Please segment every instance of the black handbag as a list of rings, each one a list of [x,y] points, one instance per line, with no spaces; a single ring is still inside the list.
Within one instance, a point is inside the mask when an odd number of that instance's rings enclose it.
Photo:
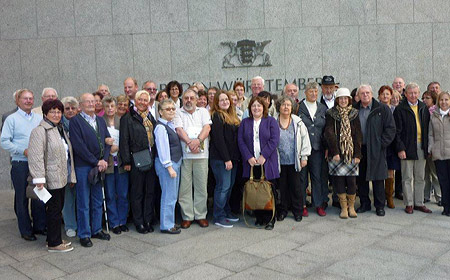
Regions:
[[[147,171],[151,169],[153,165],[153,162],[151,154],[149,149],[146,149],[138,152],[132,153],[134,164],[139,171],[143,172]]]

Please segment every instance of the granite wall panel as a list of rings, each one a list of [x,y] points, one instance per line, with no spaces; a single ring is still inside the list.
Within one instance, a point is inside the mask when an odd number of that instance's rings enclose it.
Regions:
[[[450,1],[446,0],[414,0],[414,22],[443,22],[447,21],[450,13]]]
[[[5,0],[1,2],[0,13],[0,31],[1,39],[20,39],[37,38],[36,9],[35,0]]]
[[[226,7],[227,29],[245,29],[264,28],[264,0],[226,0]]]
[[[130,0],[126,1],[122,0],[112,0],[112,30],[113,34],[120,34],[143,33],[151,33],[151,20],[150,5],[148,0]]]
[[[414,13],[413,0],[394,0],[396,1],[388,0],[377,0],[377,8],[376,6],[377,14],[377,23],[380,24],[405,23],[409,23],[413,22]]]
[[[60,86],[58,62],[57,38],[52,39],[34,39],[24,40],[20,42],[22,78],[22,86],[30,89],[39,97],[41,96],[42,89],[46,87],[53,87],[58,91]],[[39,98],[35,98],[35,105],[41,105],[41,99]]]
[[[189,31],[208,30],[222,30],[226,29],[226,0],[212,0],[208,1],[198,0],[189,0],[188,4],[189,18]]]
[[[376,0],[340,0],[339,15],[339,21],[340,25],[357,25],[376,24]]]
[[[97,68],[97,84],[104,84],[108,85],[112,94],[117,95],[123,93],[123,80],[127,77],[134,76],[133,63],[133,35],[115,35],[111,36],[100,36],[95,38],[95,48]]]
[[[188,15],[188,7],[187,0],[150,0],[150,4],[152,19],[152,32],[167,32],[188,31],[189,26]]]
[[[302,0],[302,18],[303,26],[332,26],[339,25],[339,0],[324,0],[320,1],[312,0]]]
[[[36,2],[37,18],[38,34],[40,38],[49,37],[66,37],[75,36],[75,25],[73,4],[73,0],[37,0]]]
[[[360,45],[360,67],[361,83],[372,85],[374,92],[374,96],[377,96],[377,91],[379,87],[386,84],[390,85],[396,75],[396,45],[394,40],[395,36],[395,25],[369,25],[359,27]]]
[[[450,91],[450,64],[448,63],[450,60],[450,23],[437,23],[433,25],[433,76],[433,80],[440,82],[442,90]]]
[[[397,75],[405,78],[405,82],[415,82],[419,84],[422,92],[424,91],[428,82],[432,80],[433,74],[432,31],[432,24],[405,24],[405,25],[396,25],[397,61]]]
[[[82,93],[96,91],[97,85],[95,47],[95,37],[73,37],[71,38],[62,38],[58,40],[59,74],[60,72],[60,87],[59,96],[78,96]]]
[[[133,35],[133,49],[135,77],[138,81],[140,88],[145,80],[152,80],[158,84],[167,83],[171,76],[171,62],[170,39],[170,34],[145,34]]]
[[[112,34],[112,9],[111,0],[74,0],[75,18],[76,36],[89,36],[108,35]]]
[[[295,27],[300,27],[302,24],[302,15],[301,1],[295,0],[264,0],[264,9],[265,17],[264,15],[265,23],[265,27],[268,28]]]
[[[360,83],[360,74],[359,43],[358,26],[341,27],[322,27],[322,44],[323,62],[322,71],[323,75],[333,75],[341,87],[352,89]]]

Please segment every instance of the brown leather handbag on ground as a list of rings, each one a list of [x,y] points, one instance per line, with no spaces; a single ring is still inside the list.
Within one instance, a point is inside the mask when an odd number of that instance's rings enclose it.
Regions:
[[[245,210],[269,210],[273,211],[272,220],[275,214],[275,199],[272,190],[272,183],[266,180],[264,173],[264,166],[261,166],[261,178],[257,180],[254,179],[253,172],[253,165],[250,171],[250,179],[245,183],[244,188],[242,204],[242,208],[244,220],[247,226],[249,226],[245,218]]]

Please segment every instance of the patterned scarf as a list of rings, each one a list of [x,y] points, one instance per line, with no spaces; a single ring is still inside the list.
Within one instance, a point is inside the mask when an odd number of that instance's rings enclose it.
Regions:
[[[351,105],[348,106],[344,108],[337,106],[336,107],[339,113],[339,115],[341,119],[340,140],[339,146],[341,152],[344,157],[344,161],[346,164],[350,164],[352,160],[353,156],[353,148],[354,150],[353,143],[351,133],[351,129],[349,117],[349,114],[352,109]]]
[[[153,147],[154,143],[153,134],[153,127],[152,123],[148,117],[149,111],[147,110],[144,112],[138,112],[142,118],[143,120],[143,124],[146,130],[147,134],[148,140],[150,147]]]

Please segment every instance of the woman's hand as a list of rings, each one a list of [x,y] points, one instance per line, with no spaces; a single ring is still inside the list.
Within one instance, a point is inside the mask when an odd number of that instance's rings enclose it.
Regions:
[[[131,165],[124,165],[123,167],[125,171],[130,171],[131,169]]]
[[[113,145],[114,141],[114,139],[110,137],[106,138],[105,139],[105,143],[108,145]]]
[[[257,162],[255,158],[253,157],[249,159],[248,162],[250,165],[250,166],[254,166]]]
[[[233,168],[232,161],[230,160],[228,161],[226,161],[225,164],[225,169],[227,170],[231,170]]]
[[[360,163],[360,159],[358,158],[354,158],[354,162],[355,164],[359,164]]]
[[[119,150],[119,146],[115,145],[112,145],[111,148],[110,153],[114,153],[118,151]]]
[[[307,160],[301,160],[301,166],[303,169],[306,165],[307,167]]]
[[[257,162],[258,163],[261,165],[263,165],[264,164],[266,160],[262,154],[261,154],[258,159]]]
[[[337,155],[333,156],[332,160],[336,162],[339,162],[340,161],[340,157],[338,153]]]
[[[36,187],[39,189],[37,190],[42,190],[44,188],[44,184],[40,183],[42,184],[36,184]]]
[[[169,166],[167,169],[171,178],[176,178],[177,174],[173,168],[172,166]]]

